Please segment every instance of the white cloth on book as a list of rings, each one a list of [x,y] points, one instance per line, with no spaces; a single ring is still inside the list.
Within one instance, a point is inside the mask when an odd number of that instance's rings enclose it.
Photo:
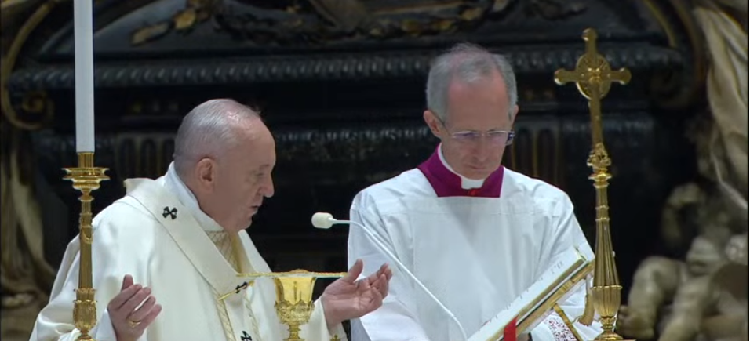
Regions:
[[[431,158],[419,167],[359,192],[352,203],[350,219],[374,229],[400,261],[456,316],[468,337],[509,304],[551,266],[562,252],[576,246],[585,257],[593,260],[593,253],[574,215],[572,203],[564,192],[546,183],[500,167],[492,176],[476,185],[454,173],[442,159],[439,148]],[[352,340],[392,341],[405,340],[453,341],[463,339],[458,326],[426,293],[396,267],[359,228],[352,226],[349,233],[349,261],[364,259],[365,275],[377,271],[376,264],[389,263],[394,272],[389,294],[381,308],[352,322]],[[574,340],[573,335],[558,316],[552,313],[530,332],[534,341]],[[560,304],[570,321],[582,315],[584,308],[585,286],[580,285]],[[575,323],[577,331],[585,340],[591,340],[601,332],[601,325],[596,321],[590,327]]]
[[[180,180],[171,167],[166,175],[156,180],[136,179],[126,181],[127,195],[106,208],[94,218],[93,265],[93,285],[96,290],[98,323],[91,333],[96,341],[116,341],[113,328],[106,310],[107,303],[119,293],[123,277],[128,274],[133,276],[134,282],[150,288],[163,310],[138,341],[167,341],[176,340],[279,341],[288,335],[287,327],[280,322],[274,307],[276,294],[273,280],[266,278],[259,279],[246,289],[219,301],[219,296],[232,292],[246,281],[238,277],[238,272],[231,262],[235,261],[242,272],[271,272],[245,231],[238,234],[241,247],[238,259],[228,259],[218,248],[225,240],[215,237],[223,231],[217,223],[201,211],[194,196]],[[68,246],[54,285],[49,304],[39,313],[30,341],[75,340],[79,334],[74,325],[73,310],[80,263],[79,254],[80,241],[77,236]],[[308,325],[301,327],[304,340],[327,341],[333,336],[327,327],[321,303],[316,301],[314,311]],[[346,338],[342,327],[338,326],[336,332],[341,340]]]

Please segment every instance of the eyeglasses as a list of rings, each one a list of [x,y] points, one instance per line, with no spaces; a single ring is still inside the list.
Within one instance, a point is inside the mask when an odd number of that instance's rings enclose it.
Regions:
[[[458,131],[454,132],[450,130],[442,120],[438,120],[441,124],[450,134],[453,139],[459,142],[468,144],[479,142],[483,137],[487,137],[487,139],[491,144],[502,145],[506,146],[511,145],[515,133],[511,130],[491,130],[483,132],[475,131]]]

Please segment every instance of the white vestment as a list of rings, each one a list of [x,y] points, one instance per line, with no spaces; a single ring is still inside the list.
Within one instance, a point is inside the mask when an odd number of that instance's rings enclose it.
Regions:
[[[585,257],[593,260],[593,253],[574,215],[572,203],[564,192],[548,184],[505,169],[502,181],[502,193],[499,198],[454,197],[438,198],[426,176],[417,168],[361,191],[352,202],[350,219],[374,229],[395,255],[458,319],[468,337],[521,294],[555,261],[557,256],[573,247],[578,247]],[[352,340],[393,341],[455,341],[463,338],[456,324],[430,297],[409,278],[402,274],[389,258],[353,223],[349,231],[349,262],[363,258],[365,269],[362,275],[368,275],[377,270],[377,264],[389,263],[394,272],[389,293],[381,308],[352,322]],[[561,318],[553,313],[549,315],[530,332],[533,341],[576,340]],[[573,293],[559,303],[571,321],[583,314],[586,287],[580,284]],[[592,340],[602,331],[600,322],[596,321],[589,327],[575,322],[576,329],[584,340]],[[472,182],[464,178],[463,186]]]
[[[93,265],[93,286],[96,290],[98,323],[90,334],[96,341],[116,341],[115,334],[107,312],[107,303],[120,292],[123,277],[128,274],[132,275],[135,283],[151,288],[152,294],[164,309],[138,341],[209,340],[246,341],[280,341],[287,336],[287,328],[280,321],[274,308],[276,293],[273,281],[267,278],[258,279],[246,289],[219,301],[219,296],[232,292],[246,280],[237,277],[238,273],[210,240],[205,231],[222,229],[200,210],[193,196],[176,176],[170,166],[169,174],[156,180],[140,179],[128,180],[128,194],[105,209],[95,217],[92,253]],[[77,236],[68,246],[54,285],[49,303],[39,314],[30,340],[75,340],[79,333],[74,325],[73,310],[79,270],[79,240]],[[302,338],[312,341],[328,341],[332,337],[329,333],[320,301],[315,301],[315,308],[308,325],[302,327]],[[241,232],[239,235],[245,258],[240,256],[244,272],[271,272],[246,233]],[[346,337],[340,325],[336,332],[342,340]]]

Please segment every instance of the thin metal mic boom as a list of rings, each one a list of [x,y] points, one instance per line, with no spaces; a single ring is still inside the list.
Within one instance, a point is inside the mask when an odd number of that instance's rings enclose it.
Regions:
[[[464,340],[468,340],[465,330],[459,321],[451,311],[446,307],[442,303],[438,298],[434,296],[430,290],[402,263],[388,248],[383,240],[376,233],[366,226],[360,223],[349,220],[336,220],[330,213],[318,212],[312,216],[311,223],[317,228],[324,229],[328,229],[337,224],[347,224],[356,226],[363,230],[365,233],[378,247],[382,251],[396,264],[398,268],[414,281],[432,300],[436,302],[441,309],[455,322],[459,329]]]

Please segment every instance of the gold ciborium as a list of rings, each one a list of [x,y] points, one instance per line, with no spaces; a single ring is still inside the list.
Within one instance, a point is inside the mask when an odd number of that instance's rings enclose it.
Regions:
[[[312,272],[305,270],[294,270],[287,272],[271,273],[241,274],[240,277],[256,279],[263,277],[267,277],[273,279],[276,290],[276,303],[275,307],[280,321],[288,326],[289,334],[285,341],[304,341],[300,336],[301,325],[302,326],[308,323],[313,311],[314,307],[312,296],[315,283],[318,278],[342,278],[347,273],[326,273]]]

